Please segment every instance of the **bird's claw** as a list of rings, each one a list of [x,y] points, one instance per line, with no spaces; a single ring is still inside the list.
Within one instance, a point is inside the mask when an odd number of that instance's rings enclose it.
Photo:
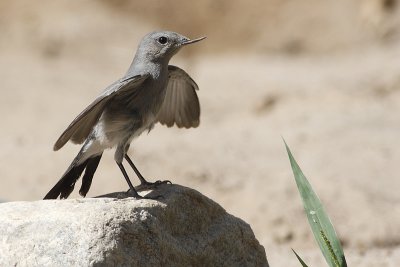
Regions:
[[[154,184],[156,186],[163,184],[171,184],[173,183],[169,180],[160,181],[162,180],[160,180],[155,181],[157,182],[151,183],[149,184]]]
[[[153,189],[159,186],[159,185],[166,184],[172,184],[172,182],[168,180],[160,181],[162,180],[158,180],[155,182],[146,182],[148,181],[143,182],[138,186],[135,188],[138,190]]]

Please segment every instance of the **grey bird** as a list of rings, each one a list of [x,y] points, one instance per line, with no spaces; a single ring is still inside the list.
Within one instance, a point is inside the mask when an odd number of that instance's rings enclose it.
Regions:
[[[194,80],[183,70],[178,67],[169,65],[170,60],[183,46],[201,41],[206,37],[191,40],[178,33],[167,31],[158,31],[147,34],[141,41],[134,58],[126,74],[121,78],[110,85],[86,108],[77,116],[57,140],[54,146],[55,151],[59,150],[69,141],[79,144],[83,143],[82,148],[67,170],[57,183],[47,194],[43,199],[67,198],[73,190],[76,182],[84,172],[79,194],[85,197],[90,188],[94,174],[105,149],[115,148],[114,158],[129,186],[132,196],[136,198],[145,198],[138,194],[131,182],[123,165],[123,158],[127,161],[140,180],[141,186],[150,187],[169,182],[170,181],[157,181],[153,183],[146,181],[127,154],[131,141],[145,131],[150,132],[157,122],[170,127],[174,125],[187,128],[199,126],[200,108],[199,101],[196,91],[198,87]]]

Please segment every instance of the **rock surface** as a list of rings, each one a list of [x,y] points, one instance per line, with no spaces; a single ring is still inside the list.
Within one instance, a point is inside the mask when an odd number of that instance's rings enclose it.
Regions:
[[[264,249],[256,239],[249,225],[243,221],[229,214],[218,204],[194,190],[177,185],[164,185],[148,194],[153,195],[163,195],[159,200],[137,200],[127,197],[126,193],[116,193],[97,198],[62,200],[52,200],[29,202],[13,202],[0,204],[0,266],[268,266]]]

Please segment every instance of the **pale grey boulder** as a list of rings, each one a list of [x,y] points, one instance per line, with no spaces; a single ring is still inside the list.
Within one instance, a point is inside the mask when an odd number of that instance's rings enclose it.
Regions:
[[[268,266],[264,249],[256,239],[249,225],[240,219],[229,214],[218,204],[194,190],[177,185],[164,185],[149,194],[163,196],[157,200],[137,200],[130,198],[124,193],[114,193],[106,197],[64,200],[52,200],[29,202],[10,202],[0,204],[0,266]]]

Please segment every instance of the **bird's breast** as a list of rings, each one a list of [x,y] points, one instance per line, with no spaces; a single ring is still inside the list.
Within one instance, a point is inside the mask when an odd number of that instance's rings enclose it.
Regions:
[[[145,131],[150,131],[156,122],[157,116],[165,97],[167,78],[161,76],[151,77],[144,82],[141,86],[129,94],[119,95],[110,102],[100,119],[100,122],[97,128],[98,132],[101,133],[103,144],[108,147],[112,147],[119,143],[122,140],[129,140],[129,142],[134,138],[138,136]]]

